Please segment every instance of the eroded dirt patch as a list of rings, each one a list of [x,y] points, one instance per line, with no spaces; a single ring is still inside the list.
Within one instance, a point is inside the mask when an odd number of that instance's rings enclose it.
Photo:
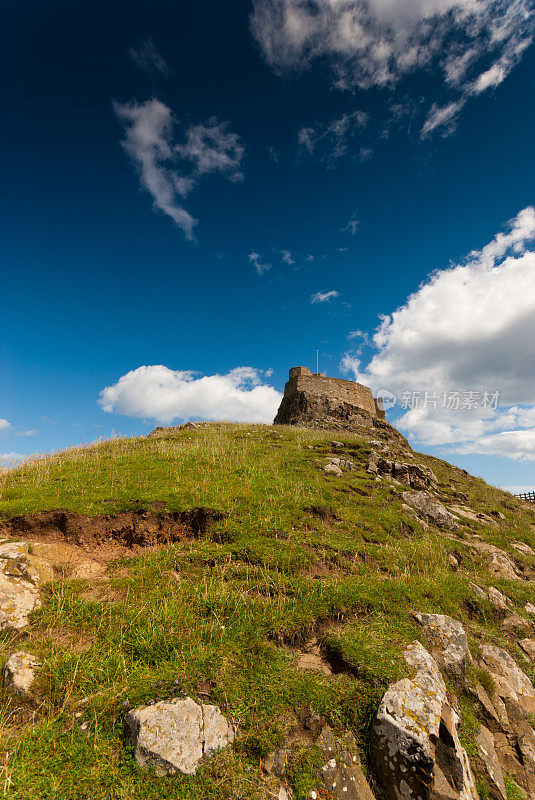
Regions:
[[[213,509],[200,507],[180,512],[169,512],[140,509],[112,515],[101,515],[91,516],[59,509],[14,517],[5,523],[0,523],[0,537],[11,537],[39,542],[54,542],[74,545],[90,553],[92,557],[107,560],[126,553],[133,554],[145,548],[152,548],[165,544],[205,534],[213,523],[225,517],[222,513]]]
[[[307,512],[318,518],[323,522],[328,524],[335,522],[340,521],[340,517],[336,514],[332,508],[328,508],[323,506],[310,506],[303,509]]]

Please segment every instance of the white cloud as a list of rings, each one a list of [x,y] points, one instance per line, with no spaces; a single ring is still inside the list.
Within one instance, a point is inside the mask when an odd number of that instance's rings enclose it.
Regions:
[[[328,291],[319,291],[311,295],[311,303],[316,304],[328,302],[337,298],[340,296],[339,292],[335,290]]]
[[[245,151],[237,135],[227,130],[227,123],[219,123],[214,117],[205,124],[192,125],[184,131],[184,143],[175,143],[174,136],[177,123],[169,107],[157,99],[152,99],[143,103],[134,102],[122,104],[114,101],[113,108],[118,118],[124,124],[126,136],[122,144],[138,171],[142,187],[148,191],[153,199],[155,208],[164,212],[182,229],[187,239],[193,240],[193,231],[197,221],[183,205],[183,201],[199,183],[200,178],[210,173],[221,173],[233,181],[242,180],[241,163]]]
[[[376,353],[364,369],[359,352],[347,354],[342,366],[376,390],[388,389],[402,399],[404,392],[418,392],[419,408],[412,401],[396,424],[418,441],[428,444],[457,445],[456,450],[462,452],[507,452],[511,458],[530,458],[535,428],[535,253],[528,245],[535,237],[535,209],[529,206],[518,214],[505,233],[500,233],[481,250],[472,252],[464,263],[433,273],[401,307],[383,319],[373,338]],[[462,394],[460,410],[442,407],[442,395],[454,392],[479,392],[478,406],[462,409],[467,397]],[[500,393],[498,408],[482,408],[484,391]],[[439,395],[437,409],[430,403],[425,407],[425,392]]]
[[[340,89],[394,87],[403,77],[420,70],[443,70],[443,89],[456,92],[461,105],[467,97],[497,86],[505,79],[532,41],[534,10],[532,0],[395,0],[253,0],[254,9],[251,19],[251,29],[268,63],[279,73],[295,73],[307,69],[315,62],[327,64],[333,84]],[[450,131],[454,121],[453,114],[450,119]]]
[[[519,461],[535,461],[535,429],[533,430],[509,431],[503,432],[490,436],[483,437],[475,441],[470,442],[457,448],[457,452],[464,454],[481,454],[499,456],[510,458]]]
[[[479,251],[472,251],[469,256],[470,260],[481,265],[482,268],[491,269],[496,263],[501,258],[510,250],[514,253],[523,253],[527,242],[535,239],[535,207],[529,206],[520,212],[515,219],[511,221],[509,232],[497,234],[492,241]]]
[[[99,404],[106,413],[117,413],[136,418],[149,418],[164,424],[170,424],[177,420],[201,419],[225,421],[261,422],[271,423],[282,398],[281,394],[263,381],[265,373],[249,367],[237,367],[226,374],[198,377],[192,371],[174,371],[162,365],[140,366],[124,375],[113,385],[105,388],[99,395]]]
[[[0,418],[0,433],[5,433],[11,430],[12,426],[11,425],[8,421],[7,419]]]
[[[149,37],[141,41],[139,47],[131,47],[128,51],[128,55],[136,66],[143,71],[150,75],[158,73],[165,77],[171,74],[170,68],[163,56],[160,54],[151,38]]]
[[[298,133],[297,140],[301,151],[311,156],[315,155],[328,166],[333,167],[338,160],[347,155],[352,141],[367,123],[370,116],[365,112],[358,110],[351,113],[346,113],[326,124],[317,123],[312,126],[302,128]]]
[[[271,269],[271,263],[263,262],[260,254],[256,252],[252,251],[248,257],[250,262],[253,266],[258,274],[258,275],[262,275]]]

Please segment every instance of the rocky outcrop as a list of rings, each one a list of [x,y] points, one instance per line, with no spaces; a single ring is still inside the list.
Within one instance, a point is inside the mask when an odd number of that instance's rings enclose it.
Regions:
[[[327,464],[324,468],[324,471],[339,476],[343,475],[344,472],[348,472],[352,471],[356,469],[355,463],[347,459],[343,459],[336,457],[330,457]]]
[[[334,800],[374,800],[374,796],[369,786],[362,769],[354,737],[347,732],[342,741],[338,742],[335,738],[332,731],[328,726],[324,726],[319,737],[316,741],[316,745],[328,759],[321,769],[321,776],[322,782],[330,797]]]
[[[531,681],[519,667],[510,655],[502,648],[492,645],[482,645],[481,650],[482,667],[487,670],[493,679],[496,687],[496,693],[504,700],[513,700],[528,714],[535,714],[535,690]]]
[[[511,546],[519,552],[527,556],[535,556],[535,552],[526,542],[520,542],[511,542]]]
[[[450,674],[458,678],[464,678],[466,663],[469,654],[467,636],[461,623],[446,615],[436,614],[426,614],[414,613],[414,618],[422,627],[431,652],[441,667]]]
[[[417,490],[425,490],[436,485],[437,481],[436,477],[430,468],[416,464],[389,460],[372,451],[369,458],[367,466],[367,471],[371,474],[388,476],[396,480],[405,485]]]
[[[529,638],[525,638],[517,642],[521,648],[531,661],[535,664],[535,639]]]
[[[440,528],[447,528],[451,530],[455,530],[459,527],[453,514],[449,511],[426,491],[408,491],[403,493],[403,499],[405,503],[416,511],[418,515],[428,522]]]
[[[500,767],[504,773],[513,778],[529,797],[535,797],[535,733],[531,724],[535,699],[535,691],[531,682],[508,653],[501,648],[491,645],[484,645],[481,649],[480,665],[492,678],[493,689],[491,698],[480,685],[475,691],[480,704],[481,712],[485,719],[485,725],[493,735],[493,750],[489,747],[490,739],[485,735],[486,745],[480,735],[477,740],[490,787],[494,796],[501,800],[498,795],[501,791],[499,777],[495,767],[494,753]]]
[[[491,603],[497,610],[507,612],[511,603],[507,597],[496,588],[491,585],[488,589],[488,599]]]
[[[495,746],[495,740],[493,734],[484,726],[480,726],[479,730],[476,736],[476,741],[484,768],[486,774],[487,782],[490,787],[492,795],[496,800],[506,800],[507,795],[503,773],[500,765]]]
[[[490,558],[489,569],[496,577],[514,580],[520,580],[520,576],[517,571],[514,564],[508,556],[501,552],[494,552]]]
[[[472,508],[462,505],[449,505],[450,510],[456,515],[466,519],[485,524],[490,525],[494,527],[498,527],[498,524],[494,518],[481,512],[477,512]]]
[[[419,642],[414,642],[405,652],[406,661],[416,670],[413,679],[402,679],[388,688],[380,704],[373,726],[373,754],[378,776],[387,800],[424,800],[440,798],[457,798],[464,800],[477,800],[478,795],[466,752],[461,746],[457,732],[459,717],[448,701],[445,684],[435,660]]]
[[[312,714],[303,723],[304,730],[296,731],[288,737],[287,741],[268,755],[263,764],[263,771],[270,776],[285,778],[296,752],[304,742],[313,742],[317,749],[322,753],[326,760],[321,769],[319,777],[322,785],[311,791],[307,797],[313,798],[328,797],[332,800],[374,800],[374,796],[368,784],[361,765],[356,741],[353,735],[347,731],[341,736],[335,737],[332,729],[327,725],[323,725],[318,715]]]
[[[131,711],[124,717],[125,731],[134,746],[134,755],[138,763],[146,769],[152,768],[159,777],[180,772],[193,775],[203,757],[228,745],[234,740],[234,728],[215,705],[199,705],[188,697],[184,699],[174,699],[139,708]]]

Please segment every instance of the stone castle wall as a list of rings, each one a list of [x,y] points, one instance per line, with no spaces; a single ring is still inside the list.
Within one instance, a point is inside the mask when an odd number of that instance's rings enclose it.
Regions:
[[[371,424],[372,418],[385,418],[384,411],[379,409],[370,389],[353,381],[327,377],[324,373],[314,374],[306,367],[295,367],[290,370],[289,379],[285,386],[284,396],[275,420],[275,424],[320,425],[328,423],[342,423],[346,425],[357,424]]]
[[[324,398],[331,403],[336,403],[353,405],[374,415],[377,413],[377,407],[371,391],[368,387],[349,380],[328,377],[322,373],[314,374],[306,367],[295,367],[290,370],[289,379],[285,386],[285,396],[294,392],[303,392],[312,397]]]

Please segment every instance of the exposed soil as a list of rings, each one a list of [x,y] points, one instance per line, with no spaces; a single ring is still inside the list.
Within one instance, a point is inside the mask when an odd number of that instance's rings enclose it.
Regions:
[[[0,523],[0,537],[13,537],[40,542],[58,542],[77,546],[89,553],[94,558],[106,559],[127,552],[133,554],[144,548],[149,548],[206,534],[212,524],[225,516],[215,509],[199,507],[180,512],[169,512],[142,509],[111,515],[90,516],[60,509],[14,517],[5,523]]]
[[[304,509],[304,510],[315,516],[319,518],[326,523],[331,523],[336,521],[340,521],[340,517],[338,517],[332,508],[328,508],[321,506],[311,506]]]

